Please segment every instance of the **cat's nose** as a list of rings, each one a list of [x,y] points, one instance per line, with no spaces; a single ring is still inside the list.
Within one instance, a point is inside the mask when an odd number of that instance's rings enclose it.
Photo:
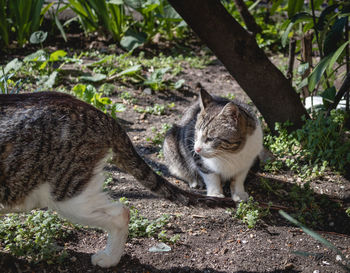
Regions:
[[[196,147],[195,150],[196,153],[200,153],[202,149],[200,147]]]

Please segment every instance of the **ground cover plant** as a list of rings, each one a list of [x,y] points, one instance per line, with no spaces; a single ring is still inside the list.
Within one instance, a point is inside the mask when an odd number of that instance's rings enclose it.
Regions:
[[[90,263],[90,254],[104,246],[105,234],[97,229],[73,225],[49,211],[40,210],[25,214],[0,215],[0,267],[3,272],[33,271],[38,272],[95,272],[207,272],[340,272],[347,269],[350,256],[350,184],[348,180],[350,157],[348,115],[344,110],[327,111],[343,81],[337,81],[337,73],[326,73],[331,67],[342,66],[337,71],[344,74],[347,44],[343,41],[338,44],[321,70],[314,65],[316,72],[305,78],[315,82],[313,94],[326,92],[327,80],[336,92],[326,98],[320,110],[310,110],[311,119],[305,118],[305,125],[294,133],[288,130],[290,124],[276,124],[275,133],[266,128],[264,145],[271,153],[268,160],[264,161],[257,173],[250,172],[246,184],[251,198],[233,209],[206,209],[182,207],[157,198],[137,184],[134,178],[110,165],[105,170],[107,176],[104,186],[113,200],[121,200],[131,209],[131,219],[125,253],[119,265],[110,269],[94,268]],[[111,115],[123,125],[138,151],[155,170],[183,189],[189,190],[185,183],[169,175],[162,156],[162,142],[166,132],[198,96],[198,82],[215,95],[243,100],[255,107],[233,78],[204,44],[200,42],[178,17],[172,20],[165,1],[109,1],[97,8],[95,1],[69,1],[69,5],[75,5],[83,28],[80,36],[82,47],[77,49],[68,25],[61,20],[68,42],[62,44],[62,32],[48,33],[46,40],[36,44],[24,42],[25,48],[13,49],[16,32],[12,28],[5,59],[0,60],[0,93],[36,92],[45,90],[67,92]],[[261,47],[272,52],[283,51],[283,37],[286,42],[301,29],[296,20],[285,35],[286,29],[298,12],[308,12],[312,18],[312,8],[308,6],[294,7],[294,14],[287,2],[280,1],[268,6],[271,17],[265,22],[266,6],[245,1],[263,31],[256,38]],[[345,5],[324,15],[331,17],[324,29],[324,38],[338,20],[344,17],[341,12]],[[116,35],[107,27],[112,18],[101,18],[104,9],[114,10],[121,21],[115,27]],[[239,20],[243,22],[232,1],[223,1],[227,9]],[[137,11],[146,19],[130,24],[133,14],[128,11]],[[137,46],[129,48],[123,45],[123,39],[134,41]],[[284,219],[278,212],[281,208],[293,218]],[[280,63],[288,69],[287,59],[277,57]],[[299,86],[303,78],[294,78],[294,86]],[[323,12],[323,6],[315,4],[314,9]],[[306,227],[312,228],[316,233],[301,231]],[[317,234],[328,240],[334,248],[320,239]],[[318,62],[320,58],[314,51],[313,61]],[[290,18],[287,24],[280,18]],[[204,195],[206,190],[195,190]],[[90,46],[98,40],[99,46]],[[59,9],[67,9],[62,3]],[[143,32],[148,36],[137,36]],[[94,37],[93,31],[100,33]]]

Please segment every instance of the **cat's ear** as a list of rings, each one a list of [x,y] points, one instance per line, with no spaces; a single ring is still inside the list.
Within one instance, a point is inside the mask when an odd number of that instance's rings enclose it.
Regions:
[[[213,100],[212,96],[203,88],[200,88],[200,103],[201,109],[205,109]]]
[[[228,102],[221,111],[219,115],[229,116],[233,118],[233,119],[237,121],[239,116],[239,108],[232,102]]]

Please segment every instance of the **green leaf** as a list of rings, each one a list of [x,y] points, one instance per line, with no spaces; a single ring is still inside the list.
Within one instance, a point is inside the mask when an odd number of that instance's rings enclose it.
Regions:
[[[108,4],[123,5],[124,3],[124,1],[122,0],[109,0],[108,3]]]
[[[57,50],[52,53],[50,55],[49,61],[53,62],[55,61],[59,61],[59,60],[67,55],[67,52],[63,50]]]
[[[343,38],[343,30],[345,26],[347,21],[347,17],[344,17],[337,19],[333,25],[330,31],[327,35],[325,39],[323,48],[324,54],[325,55],[327,55],[331,53],[336,50],[339,43]]]
[[[328,88],[323,92],[319,95],[323,98],[323,103],[327,108],[329,104],[334,102],[335,97],[336,93],[336,90],[334,86]]]
[[[51,73],[48,79],[44,84],[44,87],[48,88],[52,88],[54,85],[55,84],[58,73],[59,72],[55,71]]]
[[[329,56],[324,57],[318,64],[309,76],[308,79],[308,87],[310,92],[312,92],[315,88],[318,82],[319,82],[327,67],[328,66],[331,59],[331,55],[327,55]]]
[[[140,46],[143,45],[146,40],[147,35],[145,33],[141,32],[137,32],[130,30],[128,30],[123,38],[121,39],[120,44],[122,47],[129,51],[131,51]]]
[[[124,104],[120,103],[115,103],[117,104],[113,104],[112,109],[114,112],[124,112],[126,110],[126,106]]]
[[[67,39],[66,34],[62,25],[60,21],[59,20],[58,16],[55,13],[54,16],[55,23],[61,34],[65,42],[67,42]]]
[[[334,64],[342,53],[345,48],[349,43],[350,41],[348,41],[346,42],[337,49],[332,56],[331,61],[330,59],[329,65],[327,70],[327,74],[328,73],[330,74]]]
[[[132,75],[136,73],[141,70],[141,65],[137,65],[133,66],[118,73],[117,76],[119,77],[125,75]]]
[[[292,21],[290,24],[289,22],[289,24],[285,31],[282,35],[281,42],[282,40],[282,46],[285,47],[287,43],[288,37],[289,34],[294,24]]]
[[[22,62],[17,59],[19,58],[16,58],[12,60],[5,66],[4,71],[6,75],[9,71],[13,70],[16,71],[17,71],[21,68],[23,64]],[[0,71],[1,75],[2,73],[2,71]]]
[[[289,0],[288,3],[288,17],[290,18],[296,14],[296,13],[301,11],[303,7],[304,1],[305,0]]]
[[[97,74],[90,76],[82,76],[81,75],[80,80],[91,82],[98,82],[103,80],[106,79],[106,75],[105,74],[101,74],[97,73]]]
[[[272,6],[270,10],[270,14],[273,15],[276,11],[279,6],[283,3],[283,0],[276,0],[278,1],[273,1],[273,2]]]
[[[30,37],[30,43],[35,44],[43,43],[46,39],[48,34],[49,33],[41,31],[37,31],[33,33],[32,33]]]
[[[46,60],[47,56],[46,52],[43,50],[41,49],[25,57],[23,61],[25,62],[34,61],[39,61],[41,62]]]
[[[178,80],[174,85],[174,88],[177,89],[181,88],[185,82],[185,80],[183,79]]]

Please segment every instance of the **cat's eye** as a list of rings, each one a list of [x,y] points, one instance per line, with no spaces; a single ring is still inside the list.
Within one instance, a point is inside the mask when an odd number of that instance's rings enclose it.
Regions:
[[[237,141],[232,144],[235,146],[240,146],[242,142],[243,141]]]
[[[205,140],[205,142],[211,142],[215,139],[213,138],[207,137]]]

